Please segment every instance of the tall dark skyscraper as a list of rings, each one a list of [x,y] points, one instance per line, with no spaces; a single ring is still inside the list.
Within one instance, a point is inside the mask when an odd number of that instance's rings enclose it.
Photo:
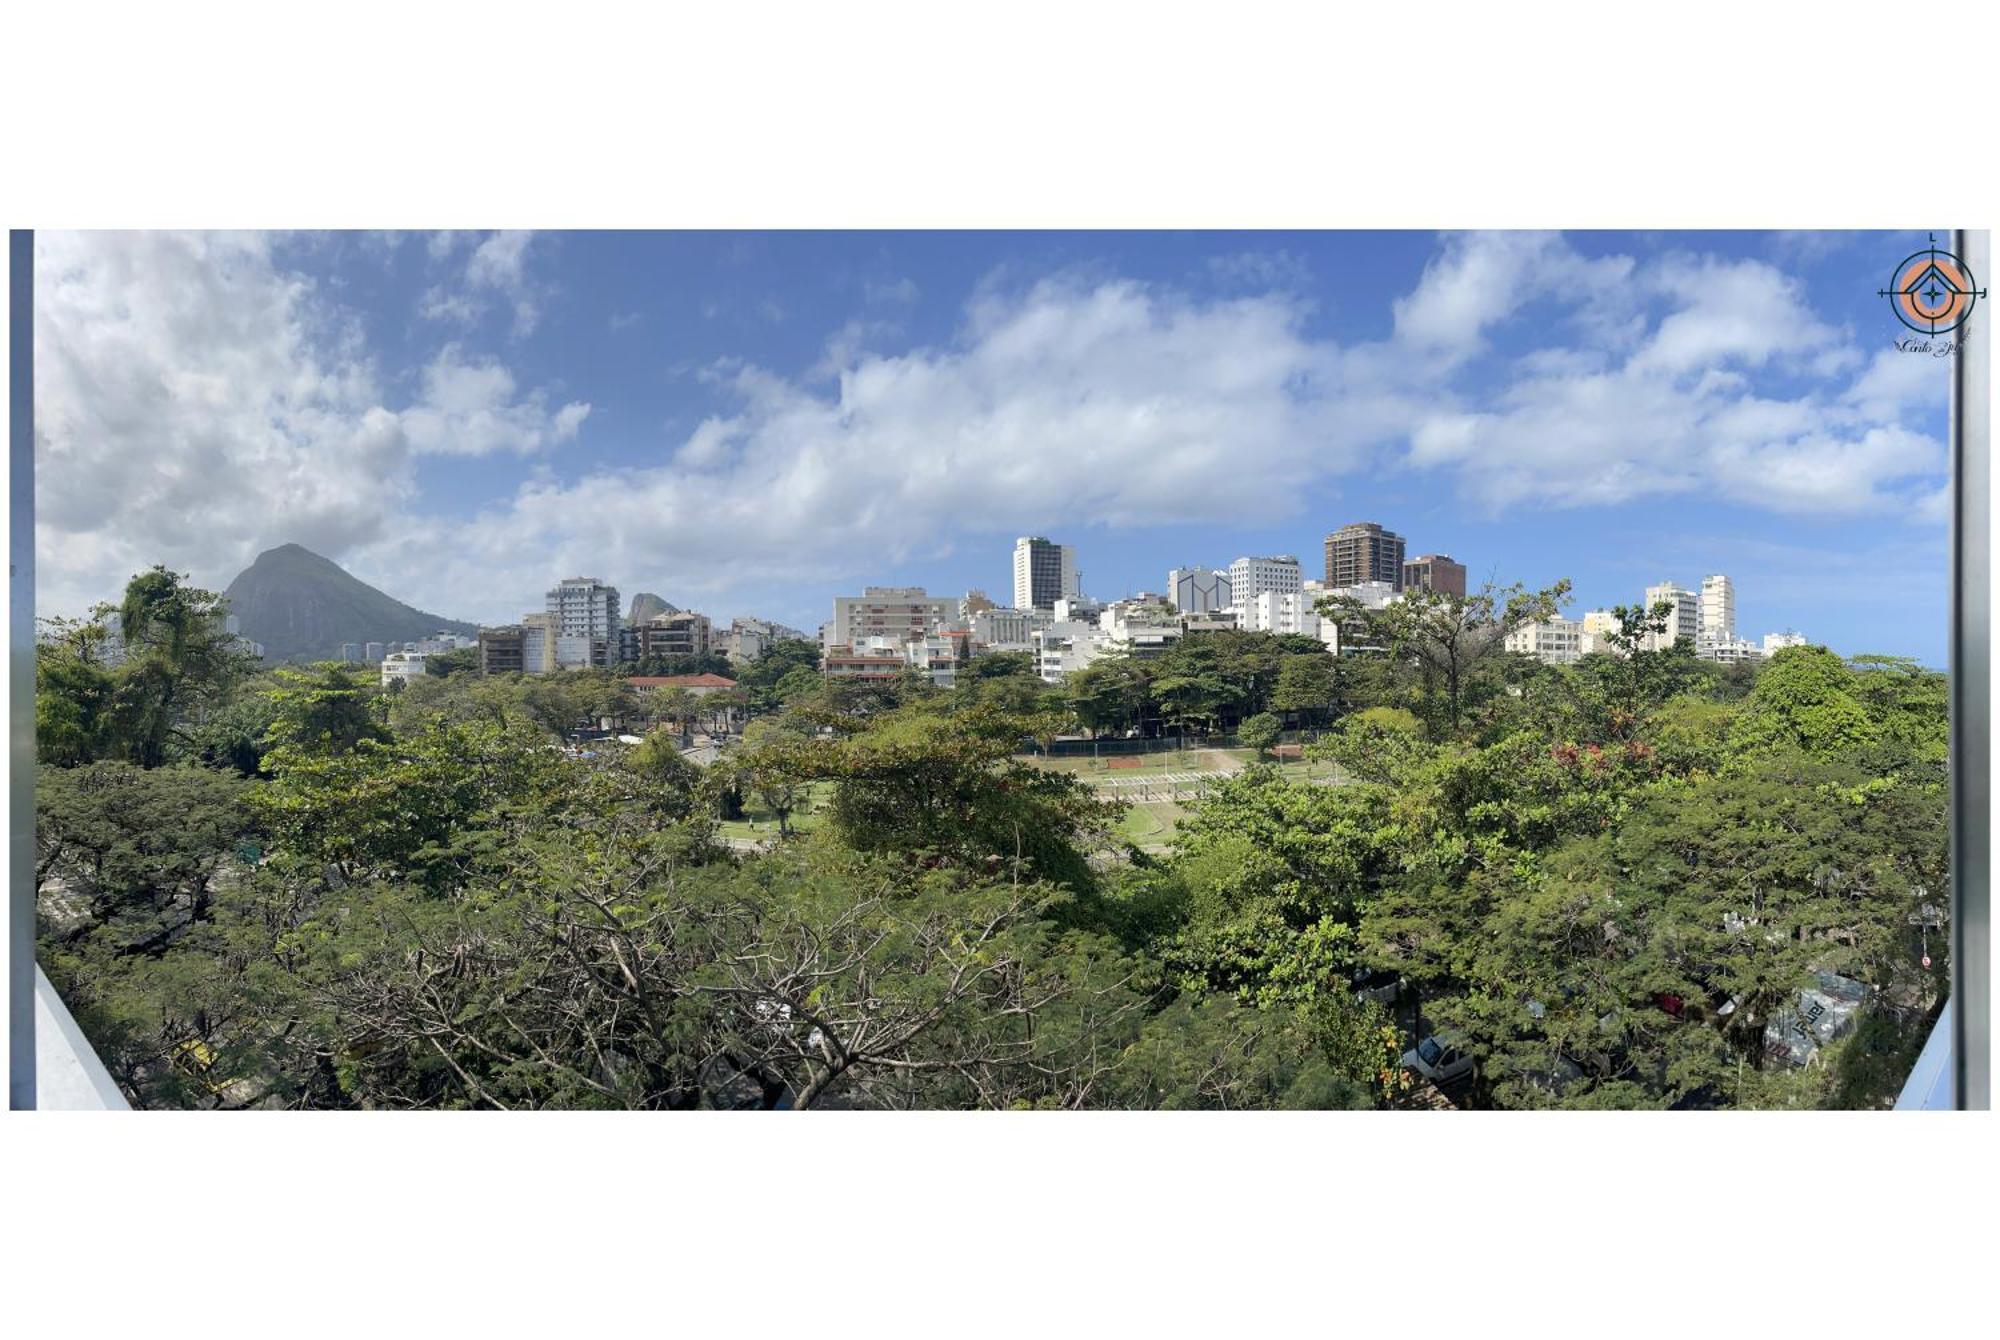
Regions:
[[[1389,582],[1397,591],[1403,588],[1405,539],[1374,522],[1350,523],[1325,538],[1325,582],[1330,587],[1346,587],[1373,581]]]
[[[1014,606],[1018,609],[1052,609],[1058,599],[1078,597],[1080,591],[1074,546],[1054,543],[1043,536],[1019,537],[1014,552]]]

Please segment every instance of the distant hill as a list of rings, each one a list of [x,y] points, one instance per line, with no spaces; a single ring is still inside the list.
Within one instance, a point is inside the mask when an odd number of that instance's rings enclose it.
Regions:
[[[476,634],[476,625],[417,610],[356,579],[335,563],[294,543],[266,551],[232,581],[224,593],[243,637],[262,644],[268,661],[303,661],[337,658],[344,643],[413,641],[440,632]]]
[[[639,592],[632,597],[625,622],[629,625],[640,625],[661,614],[680,612],[679,608],[665,601],[661,596],[648,592]]]

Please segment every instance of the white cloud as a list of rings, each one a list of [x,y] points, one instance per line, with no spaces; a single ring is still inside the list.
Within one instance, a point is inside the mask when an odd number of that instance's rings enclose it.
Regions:
[[[1605,269],[1580,293],[1547,287],[1538,274],[1571,268],[1560,245],[1544,240],[1501,244],[1469,239],[1448,246],[1445,258],[1429,267],[1416,295],[1398,306],[1398,339],[1415,340],[1435,322],[1443,340],[1449,312],[1470,331],[1498,324],[1538,292],[1572,306],[1624,299],[1646,303],[1624,351],[1618,348],[1543,349],[1514,362],[1508,377],[1471,407],[1458,405],[1425,413],[1411,430],[1409,460],[1418,467],[1453,472],[1460,492],[1495,513],[1523,505],[1558,507],[1621,503],[1649,496],[1706,494],[1787,514],[1856,515],[1879,511],[1918,519],[1927,514],[1919,500],[1944,463],[1941,442],[1902,423],[1904,412],[1942,404],[1943,382],[1925,359],[1886,350],[1868,362],[1841,331],[1816,317],[1798,281],[1764,263],[1671,255],[1647,264]],[[1759,394],[1753,374],[1769,369],[1812,380],[1815,390],[1786,397]]]
[[[514,378],[507,368],[492,359],[466,358],[456,344],[447,344],[423,371],[421,399],[399,416],[412,448],[419,453],[478,456],[501,452],[527,454],[573,438],[591,407],[585,403],[571,401],[551,416],[540,389],[518,398]]]
[[[573,437],[589,406],[573,403],[550,413],[540,390],[519,396],[506,369],[447,350],[430,366],[417,402],[398,409],[386,391],[359,324],[274,257],[272,240],[256,234],[43,233],[36,235],[37,602],[45,611],[75,613],[116,593],[133,572],[162,561],[209,584],[224,584],[261,549],[291,540],[330,555],[368,544],[417,503],[412,460],[421,451],[530,450]]]
[[[484,316],[492,300],[502,301],[512,310],[512,336],[520,339],[532,333],[540,320],[544,292],[528,273],[527,259],[536,235],[530,231],[504,230],[490,233],[474,247],[457,281],[430,286],[420,298],[416,310],[422,318],[468,327]],[[446,232],[432,235],[427,250],[433,260],[447,259],[456,253],[465,235]]]
[[[55,580],[96,599],[135,568],[164,559],[222,581],[261,546],[292,539],[329,553],[411,602],[465,618],[516,618],[558,572],[588,572],[710,603],[877,577],[898,563],[1041,528],[1186,524],[1244,527],[1299,517],[1349,477],[1413,471],[1495,513],[1712,496],[1785,514],[1934,516],[1944,452],[1923,428],[1943,397],[1942,361],[1888,351],[1864,360],[1847,334],[1816,318],[1795,281],[1766,263],[1586,255],[1554,235],[1452,236],[1395,309],[1391,338],[1349,346],[1313,334],[1310,300],[1283,288],[1216,298],[1112,277],[1065,275],[975,290],[950,341],[911,349],[894,326],[857,317],[829,334],[817,361],[795,373],[719,358],[700,372],[723,402],[697,424],[614,470],[550,448],[575,439],[593,407],[520,387],[507,366],[447,342],[407,382],[408,403],[390,404],[357,326],[274,261],[262,239],[43,237],[47,257],[36,319],[47,372],[37,378],[45,479],[42,546]],[[414,461],[423,454],[534,457],[510,496],[467,521],[414,494]],[[438,304],[535,293],[529,237],[498,234],[444,248],[465,267]],[[1532,335],[1533,351],[1505,360],[1480,358],[1502,332]]]

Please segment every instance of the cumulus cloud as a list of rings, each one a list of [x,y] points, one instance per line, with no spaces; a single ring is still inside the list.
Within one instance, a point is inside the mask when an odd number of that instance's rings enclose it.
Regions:
[[[1615,328],[1633,333],[1626,347],[1540,350],[1515,362],[1509,375],[1470,408],[1459,405],[1426,413],[1411,427],[1409,461],[1420,468],[1450,471],[1460,493],[1496,513],[1526,504],[1559,508],[1701,493],[1781,513],[1838,516],[1881,511],[1922,520],[1933,508],[1924,501],[1945,461],[1942,442],[1903,423],[1905,412],[1942,403],[1942,373],[1926,361],[1890,350],[1866,360],[1843,331],[1816,317],[1798,281],[1768,264],[1672,255],[1601,271],[1582,293],[1544,290],[1557,303],[1597,303],[1615,276],[1616,300],[1646,306]],[[1398,306],[1398,339],[1443,340],[1442,312],[1454,312],[1470,332],[1499,322],[1536,292],[1563,244],[1545,240],[1461,243],[1427,271],[1416,295]],[[1765,369],[1808,379],[1814,390],[1784,397],[1760,394],[1754,376]]]
[[[422,452],[530,451],[574,437],[590,407],[578,402],[551,409],[539,389],[520,395],[505,367],[447,348],[430,364],[415,400],[399,405],[386,388],[359,322],[274,256],[274,241],[261,235],[37,232],[35,309],[38,602],[47,612],[76,612],[117,592],[132,572],[162,561],[209,583],[224,583],[260,549],[292,540],[334,555],[370,543],[419,502],[412,462]]]
[[[1451,236],[1393,310],[1393,333],[1372,343],[1342,344],[1316,332],[1311,299],[1245,261],[1204,292],[1085,273],[981,284],[948,340],[911,348],[896,325],[856,314],[799,370],[719,358],[702,370],[713,412],[609,468],[552,448],[576,439],[592,408],[522,388],[506,365],[451,341],[427,354],[392,405],[357,325],[273,259],[262,239],[50,238],[37,338],[56,351],[37,387],[51,494],[43,520],[44,560],[92,575],[91,599],[135,567],[164,558],[222,578],[262,545],[297,538],[423,607],[486,620],[517,617],[558,572],[590,572],[719,604],[814,584],[866,581],[903,561],[1033,530],[1099,525],[1261,525],[1288,519],[1358,475],[1430,479],[1495,514],[1703,495],[1788,514],[1936,516],[1944,448],[1922,429],[1943,398],[1943,360],[1857,352],[1848,333],[1814,315],[1797,281],[1770,264],[1689,256],[1588,256],[1557,234]],[[522,457],[512,492],[468,519],[415,494],[414,463],[424,455]],[[495,234],[443,246],[458,275],[438,298],[479,303],[534,290],[526,235]]]
[[[479,456],[500,452],[527,454],[573,438],[591,409],[587,403],[571,402],[550,414],[545,394],[540,389],[518,398],[515,379],[506,367],[493,359],[467,358],[456,344],[447,344],[423,371],[421,399],[402,413],[399,419],[413,449],[420,453]]]
[[[531,278],[526,260],[537,235],[526,230],[500,230],[487,235],[474,246],[460,273],[450,281],[429,286],[418,300],[417,313],[424,319],[469,327],[483,317],[496,300],[512,311],[511,331],[516,339],[532,334],[540,319],[544,290]],[[444,260],[456,254],[465,235],[447,232],[433,234],[426,247],[432,260]]]

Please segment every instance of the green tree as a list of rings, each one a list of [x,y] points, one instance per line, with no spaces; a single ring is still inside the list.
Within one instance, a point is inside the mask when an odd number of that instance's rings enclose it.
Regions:
[[[116,742],[111,719],[111,705],[117,684],[113,672],[104,662],[105,629],[97,622],[65,619],[43,619],[36,647],[36,705],[35,736],[38,762],[64,768],[103,757],[115,750]]]
[[[1239,728],[1239,739],[1243,745],[1254,750],[1260,758],[1267,756],[1272,747],[1276,745],[1282,734],[1282,725],[1278,717],[1267,712],[1257,714],[1245,719]]]
[[[1286,655],[1281,659],[1270,701],[1270,710],[1286,714],[1303,727],[1317,726],[1325,722],[1341,699],[1338,658],[1322,651]]]
[[[1343,629],[1357,628],[1365,642],[1383,647],[1393,663],[1411,668],[1421,683],[1422,714],[1435,736],[1457,735],[1480,669],[1503,653],[1506,636],[1527,624],[1553,618],[1568,598],[1571,583],[1565,578],[1549,588],[1533,592],[1519,584],[1499,588],[1490,583],[1470,597],[1432,589],[1412,590],[1381,608],[1369,609],[1353,596],[1336,596],[1321,601],[1321,614],[1338,620]]]
[[[351,752],[363,742],[388,739],[386,702],[378,687],[367,679],[363,670],[338,662],[322,662],[303,669],[284,668],[275,672],[265,695],[270,703],[271,720],[265,736],[265,744],[289,746],[296,750],[341,753]]]

